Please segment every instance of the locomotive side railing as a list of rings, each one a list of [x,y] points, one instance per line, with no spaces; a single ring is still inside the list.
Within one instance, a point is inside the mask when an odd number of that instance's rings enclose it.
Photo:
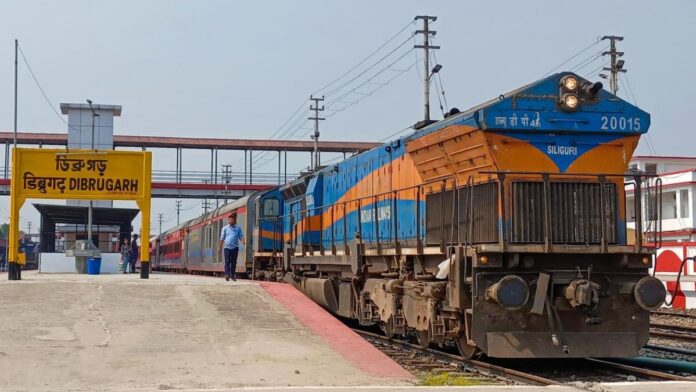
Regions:
[[[484,182],[474,183],[473,177],[468,178],[465,186],[458,186],[454,176],[450,176],[399,189],[294,211],[277,217],[260,217],[259,221],[275,221],[274,227],[280,227],[280,237],[283,241],[285,221],[292,221],[294,226],[299,226],[299,235],[296,227],[290,227],[289,239],[293,248],[300,241],[302,254],[313,250],[325,255],[324,232],[331,233],[330,254],[336,254],[337,246],[342,244],[346,254],[350,240],[357,239],[364,241],[368,223],[372,224],[371,231],[374,236],[369,243],[374,246],[378,254],[382,254],[382,245],[389,244],[399,250],[403,239],[399,235],[400,222],[398,207],[399,196],[410,191],[415,198],[413,216],[417,253],[422,253],[424,238],[422,231],[422,201],[426,187],[440,186],[441,199],[440,240],[438,244],[444,254],[450,245],[471,246],[474,242],[475,225],[474,212],[474,186],[485,184]],[[550,188],[553,178],[595,178],[600,187],[599,196],[599,249],[604,253],[608,251],[609,240],[607,222],[611,217],[607,212],[606,178],[632,177],[633,181],[626,184],[635,188],[636,200],[640,200],[642,179],[654,175],[638,174],[586,173],[548,173],[517,171],[488,171],[479,173],[495,175],[497,179],[497,196],[501,222],[498,226],[497,242],[503,252],[508,248],[511,237],[510,228],[507,224],[507,208],[505,200],[509,176],[520,176],[525,179],[534,178],[540,179],[543,185],[543,248],[550,253],[553,242],[552,235],[553,209],[551,205]],[[640,202],[636,202],[633,207],[636,218],[636,232],[635,251],[640,252],[644,242],[641,237],[642,229],[642,210]],[[453,206],[449,232],[445,232],[445,193],[451,191]],[[468,224],[467,233],[462,233],[461,205],[457,208],[461,191],[467,192],[464,222]],[[348,214],[351,207],[355,208],[357,219],[356,234],[348,235]],[[380,205],[390,205],[390,212],[387,219],[379,213]],[[393,229],[381,236],[380,230],[380,220]],[[336,216],[342,217],[341,228],[342,236],[338,235]],[[310,232],[317,232],[318,243],[312,239]],[[363,220],[363,211],[368,213],[369,222]],[[324,214],[331,222],[324,227]],[[661,188],[657,191],[656,201],[661,198]],[[305,219],[313,216],[319,216],[314,219]],[[342,237],[342,241],[337,241],[337,237]]]
[[[294,225],[300,225],[299,231],[304,241],[307,232],[319,231],[319,244],[311,244],[312,247],[317,246],[319,252],[326,252],[323,239],[324,224],[323,219],[324,213],[330,210],[331,222],[326,230],[332,233],[331,239],[332,253],[335,253],[336,239],[336,222],[335,217],[338,208],[342,214],[342,233],[344,252],[348,252],[349,241],[355,238],[363,240],[367,221],[363,223],[363,214],[365,201],[370,201],[369,208],[370,223],[373,224],[374,242],[378,253],[381,253],[381,244],[389,243],[396,247],[400,246],[398,231],[399,223],[397,206],[400,195],[409,191],[415,193],[414,213],[415,239],[417,248],[422,251],[423,245],[421,222],[422,214],[421,200],[425,188],[439,184],[444,191],[449,184],[457,184],[452,175],[447,178],[442,178],[403,188],[379,193],[374,195],[364,196],[338,202],[299,210],[275,217],[260,217],[259,221],[278,221],[283,228],[285,220],[290,221],[295,218]],[[387,201],[391,208],[387,224],[394,229],[385,240],[380,238],[379,205]],[[356,232],[349,240],[347,222],[348,212],[351,206],[355,206],[357,223]],[[289,227],[291,245],[295,245],[298,238],[294,236],[295,228]],[[304,218],[319,215],[317,227],[313,225],[312,221]],[[302,240],[302,253],[308,250],[305,244]],[[444,252],[445,246],[444,238],[440,245]]]
[[[634,212],[636,216],[636,233],[635,252],[641,251],[643,243],[641,236],[642,232],[642,215],[640,193],[643,178],[657,177],[654,175],[642,174],[586,173],[558,173],[515,171],[486,171],[481,174],[497,175],[501,197],[505,196],[506,176],[513,175],[535,178],[540,178],[543,183],[543,195],[544,236],[543,240],[545,252],[549,252],[553,242],[551,238],[551,223],[554,218],[550,202],[550,194],[549,189],[552,177],[569,178],[596,178],[600,186],[599,198],[600,228],[600,250],[604,253],[608,251],[607,219],[607,202],[605,193],[606,189],[607,178],[622,178],[631,177],[634,181],[627,184],[634,184],[636,192],[636,203],[634,203]],[[501,245],[505,246],[509,237],[505,237],[508,227],[501,227]],[[654,199],[661,199],[661,188],[657,191],[660,196]],[[660,203],[655,207],[660,211]],[[502,208],[502,212],[505,213],[506,208]]]

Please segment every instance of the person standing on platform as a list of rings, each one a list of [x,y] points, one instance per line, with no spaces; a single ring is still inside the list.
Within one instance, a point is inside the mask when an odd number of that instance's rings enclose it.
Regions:
[[[138,238],[138,234],[134,234],[133,239],[131,243],[131,256],[130,260],[131,268],[131,272],[134,273],[136,272],[136,263],[138,259],[139,255],[139,247],[137,242]]]
[[[226,281],[232,280],[236,281],[235,273],[238,254],[239,252],[239,242],[245,244],[244,236],[240,227],[236,225],[237,214],[230,214],[228,217],[228,225],[224,226],[221,232],[220,243],[220,248],[224,258],[225,277]]]
[[[131,253],[131,247],[129,243],[129,239],[125,236],[122,240],[122,244],[120,249],[121,257],[121,263],[123,267],[123,272],[124,274],[128,273],[128,267],[130,263]]]

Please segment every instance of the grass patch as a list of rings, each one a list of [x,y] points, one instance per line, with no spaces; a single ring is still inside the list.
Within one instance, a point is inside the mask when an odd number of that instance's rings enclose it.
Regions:
[[[419,385],[424,386],[470,386],[481,385],[481,381],[476,379],[470,379],[460,374],[455,373],[443,372],[444,373],[432,374],[426,375],[419,383]]]

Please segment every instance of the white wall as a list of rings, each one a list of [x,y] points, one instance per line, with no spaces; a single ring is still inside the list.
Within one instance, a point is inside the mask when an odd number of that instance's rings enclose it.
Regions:
[[[71,257],[67,257],[64,253],[39,253],[39,273],[75,273],[75,259]],[[101,274],[119,273],[120,253],[103,253],[102,255]]]

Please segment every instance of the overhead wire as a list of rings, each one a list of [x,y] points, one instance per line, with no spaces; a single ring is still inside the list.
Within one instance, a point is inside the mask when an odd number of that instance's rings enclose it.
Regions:
[[[584,74],[583,73],[583,78],[587,79],[589,77],[593,74],[594,74],[600,71],[609,64],[609,61],[605,61],[607,62],[604,62],[597,67],[590,71]]]
[[[381,69],[377,72],[355,87],[339,96],[327,102],[325,106],[329,106],[339,101],[349,95],[353,93],[366,84],[370,82],[375,78],[385,72],[402,59],[412,51],[415,50],[411,48],[405,52],[395,60],[390,63],[386,66]]]
[[[444,91],[443,91],[441,86],[442,85],[437,82],[442,82],[436,78],[438,77],[436,76],[437,77],[433,79],[436,89],[436,94],[438,99],[439,107],[441,111],[443,118],[445,117],[445,108],[444,108],[442,99],[440,95],[441,90],[442,91],[444,96]],[[433,60],[436,65],[438,63],[437,62],[434,57],[434,52],[430,52]],[[439,75],[439,72],[436,74]]]
[[[325,118],[331,117],[362,101],[386,86],[392,81],[408,71],[417,63],[411,64],[404,69],[399,70],[392,68],[414,49],[411,48],[377,71],[372,71],[377,67],[393,58],[395,54],[415,36],[415,31],[410,32],[409,36],[388,51],[369,65],[363,67],[369,60],[374,58],[406,31],[409,27],[414,25],[415,20],[408,23],[356,64],[328,83],[315,91],[312,95],[322,94],[324,97],[333,97],[325,103]],[[294,122],[287,121],[290,125],[283,128],[283,132],[277,137],[286,140],[294,138],[300,139],[305,137],[312,132],[312,127],[302,126],[308,119],[297,117]],[[265,159],[272,151],[265,151],[257,154],[252,154],[251,158],[255,168],[260,168],[274,161],[273,157]],[[389,70],[396,73],[385,79],[377,79]],[[367,91],[360,90],[369,84],[377,86]],[[347,101],[348,96],[356,95],[356,99]]]
[[[329,102],[327,105],[332,113],[326,115],[327,118],[333,116],[339,112],[343,111],[349,107],[354,105],[360,102],[385,87],[397,78],[412,69],[416,63],[414,63],[402,70],[395,70],[388,67],[391,71],[397,72],[395,74],[381,83],[375,83],[370,80],[367,81],[368,83],[377,84],[378,86],[369,92],[363,93],[356,91],[352,92],[361,96],[356,101],[348,102],[342,101],[345,96],[351,95],[348,93],[340,99]],[[335,102],[347,103],[347,105],[342,107],[338,109],[331,109],[331,107]],[[361,86],[356,87],[360,88]]]
[[[601,41],[600,37],[597,37],[596,41],[581,50],[573,55],[572,56],[555,67],[542,76],[541,78],[543,78],[549,75],[577,57],[587,51],[601,42]]]
[[[45,101],[51,109],[58,119],[71,129],[78,131],[80,130],[69,125],[69,124],[58,111],[50,99],[41,85],[26,57],[20,44],[17,45],[20,54],[31,76],[37,87],[41,93]]]
[[[447,102],[447,98],[445,94],[444,88],[441,76],[442,72],[437,72],[436,77],[439,83],[441,96],[444,102],[444,107],[445,111],[449,111],[449,106]],[[437,60],[436,51],[434,50],[429,53],[432,53],[433,59],[435,64],[440,64]],[[431,39],[434,43],[435,39],[434,35]],[[443,115],[444,117],[444,112]]]
[[[633,104],[637,106],[638,104],[634,94],[627,75],[625,74],[619,74],[617,80],[623,87],[624,83],[626,88],[623,89],[627,92],[626,94],[631,100]],[[650,133],[645,133],[646,137],[645,138],[648,149],[653,155],[658,155],[651,137]]]
[[[410,36],[403,41],[396,47],[390,51],[373,64],[368,67],[350,79],[339,86],[323,94],[324,96],[328,97],[333,95],[340,91],[351,83],[358,79],[365,74],[388,58],[402,47],[411,40],[411,37],[416,33],[412,33]]]
[[[401,29],[395,34],[366,57],[358,63],[352,67],[335,79],[319,89],[311,95],[316,95],[322,91],[328,88],[341,79],[349,74],[363,64],[369,59],[381,50],[392,41],[397,37],[404,31],[411,26],[415,24],[415,20],[408,23]]]

